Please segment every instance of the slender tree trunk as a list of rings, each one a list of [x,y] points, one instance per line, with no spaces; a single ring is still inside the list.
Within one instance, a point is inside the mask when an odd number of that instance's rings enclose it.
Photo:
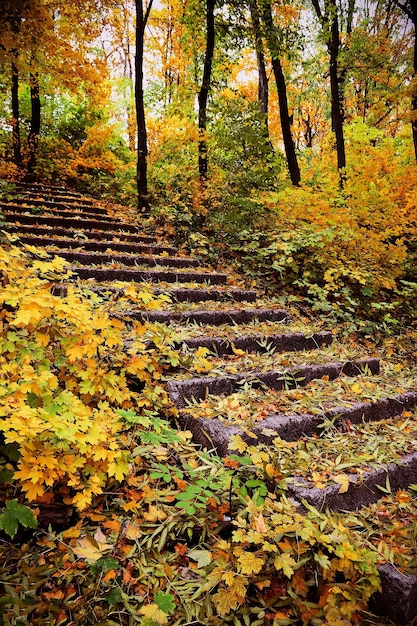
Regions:
[[[417,8],[414,8],[412,15],[413,16],[414,32],[414,45],[413,68],[413,77],[414,81],[413,86],[413,91],[411,101],[411,109],[412,129],[414,148],[416,161],[417,163]]]
[[[145,12],[142,0],[136,0],[136,47],[135,70],[135,91],[136,113],[138,138],[137,153],[137,178],[138,210],[141,212],[148,211],[149,205],[147,175],[147,136],[144,103],[143,69],[144,55],[144,35],[146,25],[152,5],[152,0],[149,1]]]
[[[337,8],[334,0],[332,0],[333,14],[331,26],[331,37],[328,43],[328,47],[330,59],[330,75],[331,97],[332,126],[336,139],[337,160],[338,170],[346,167],[345,145],[343,125],[344,119],[344,111],[338,66],[338,61],[340,45],[340,39],[337,15]]]
[[[40,95],[38,75],[37,72],[32,72],[30,76],[31,112],[31,124],[28,139],[28,153],[27,172],[29,175],[33,175],[36,164],[41,122],[41,112]]]
[[[207,120],[207,104],[211,81],[212,62],[214,53],[215,35],[214,9],[215,5],[215,0],[207,0],[206,7],[206,19],[207,35],[203,74],[202,84],[198,95],[199,113],[198,120],[199,138],[198,155],[199,175],[202,180],[207,177],[208,169],[207,146],[206,138]]]
[[[19,74],[18,63],[19,53],[18,48],[14,48],[11,52],[12,57],[11,64],[12,81],[11,92],[12,116],[12,139],[14,163],[19,169],[22,164],[21,146],[20,125],[19,89]],[[11,15],[10,20],[12,30],[17,40],[20,32],[21,17],[19,8],[16,8],[15,12]]]
[[[126,103],[127,128],[129,151],[134,152],[135,150],[136,136],[136,131],[135,108],[133,104],[134,97],[133,82],[133,71],[131,51],[129,27],[130,26],[129,17],[129,13],[127,3],[124,4],[124,24],[125,44],[123,53],[124,55],[124,75],[128,80],[127,85],[124,91],[124,95]]]
[[[266,131],[266,135],[269,141],[268,115],[269,99],[269,92],[268,79],[266,71],[264,52],[262,39],[260,19],[259,11],[256,0],[250,0],[250,10],[256,50],[258,71],[258,99],[261,112],[264,116]]]
[[[18,94],[19,86],[19,72],[16,64],[13,60],[11,65],[12,75],[12,86],[11,91],[12,113],[12,139],[14,163],[19,169],[22,164],[21,148],[20,129],[20,119],[19,98]],[[17,50],[14,57],[17,58]]]
[[[417,161],[417,8],[415,0],[393,0],[395,5],[409,18],[413,25],[414,29],[414,42],[413,65],[413,90],[411,96],[411,121],[413,141],[416,161]]]
[[[338,17],[338,8],[335,0],[329,0],[325,5],[325,13],[323,13],[320,7],[319,0],[311,0],[324,32],[327,33],[326,43],[330,60],[329,70],[330,76],[331,104],[332,129],[335,134],[336,141],[337,163],[338,169],[341,170],[346,167],[346,160],[344,134],[343,125],[344,121],[343,90],[343,86],[344,76],[340,75],[338,66],[340,45],[340,37]],[[349,3],[349,17],[348,28],[351,29],[351,23],[353,12],[353,4]],[[341,187],[345,181],[343,173],[340,178]]]
[[[291,181],[294,186],[298,186],[301,180],[300,171],[296,154],[291,128],[291,118],[289,114],[288,105],[286,85],[281,63],[279,58],[272,58],[272,65],[277,87],[280,113],[281,125],[285,150]]]
[[[286,157],[291,181],[294,186],[300,185],[301,176],[294,144],[291,127],[292,120],[289,113],[286,82],[278,52],[279,45],[274,34],[274,27],[270,2],[263,2],[263,19],[266,31],[269,50],[271,55],[272,65],[278,93],[281,126]]]

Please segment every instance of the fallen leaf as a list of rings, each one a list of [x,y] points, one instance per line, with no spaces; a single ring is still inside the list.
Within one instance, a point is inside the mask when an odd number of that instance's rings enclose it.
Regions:
[[[105,541],[106,537],[99,528],[93,536],[87,535],[78,540],[77,544],[73,551],[78,557],[85,559],[88,563],[93,564],[114,547]]]

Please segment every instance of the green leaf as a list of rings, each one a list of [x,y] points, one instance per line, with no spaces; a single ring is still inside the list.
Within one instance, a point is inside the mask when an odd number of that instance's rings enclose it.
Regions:
[[[111,556],[106,558],[102,558],[97,561],[93,564],[90,565],[90,570],[94,573],[104,572],[105,573],[111,570],[119,569],[119,562]]]
[[[171,611],[174,610],[175,606],[174,598],[170,593],[157,592],[154,597],[155,602],[160,610],[167,614]]]
[[[11,538],[15,535],[19,524],[23,525],[24,527],[35,528],[37,527],[37,521],[32,510],[23,505],[19,504],[17,500],[11,500],[6,502],[6,506],[0,516],[0,528],[6,532]]]
[[[115,587],[108,592],[106,596],[107,601],[110,606],[114,606],[121,602],[122,602],[123,599],[122,594],[119,588]]]
[[[30,408],[38,408],[40,403],[40,399],[37,394],[33,393],[34,392],[29,392],[26,396],[26,401]]]

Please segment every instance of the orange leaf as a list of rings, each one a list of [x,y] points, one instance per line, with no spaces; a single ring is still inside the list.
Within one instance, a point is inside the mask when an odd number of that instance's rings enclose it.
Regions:
[[[56,589],[54,590],[49,592],[45,592],[42,594],[45,599],[50,600],[62,600],[65,596],[64,592],[60,589]]]
[[[174,482],[177,484],[178,488],[182,491],[184,491],[188,484],[187,482],[174,475],[173,478]]]
[[[113,570],[109,570],[105,575],[103,578],[104,581],[107,582],[114,579],[117,575],[115,571]]]

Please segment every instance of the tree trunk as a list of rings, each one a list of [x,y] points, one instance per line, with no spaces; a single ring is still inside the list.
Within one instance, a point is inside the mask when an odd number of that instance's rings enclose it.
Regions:
[[[394,0],[394,4],[409,18],[413,25],[414,29],[414,42],[413,65],[413,72],[411,100],[411,121],[414,149],[416,161],[417,161],[417,9],[415,0],[410,0],[403,2],[400,0]]]
[[[287,92],[286,84],[281,62],[278,55],[279,44],[274,33],[274,27],[270,2],[263,2],[263,17],[269,49],[272,61],[272,66],[276,83],[278,95],[281,125],[285,151],[291,182],[295,186],[299,186],[301,177],[291,129],[292,120],[289,114]]]
[[[148,188],[147,177],[147,136],[144,103],[143,69],[144,53],[144,35],[146,25],[152,5],[152,0],[150,0],[147,8],[144,13],[143,0],[136,0],[136,46],[135,69],[135,95],[137,127],[138,138],[137,147],[137,180],[138,208],[139,212],[147,212],[149,208]]]
[[[12,81],[11,92],[12,116],[12,139],[14,163],[19,169],[22,164],[20,126],[19,89],[19,73],[18,64],[19,52],[17,48],[14,48],[11,52],[12,57],[11,64]],[[20,32],[21,17],[19,8],[16,8],[16,11],[10,15],[10,22],[12,30],[17,40]]]
[[[300,171],[294,145],[291,128],[291,118],[289,114],[288,105],[286,85],[281,63],[279,58],[272,58],[272,65],[278,92],[281,125],[285,150],[291,181],[294,186],[299,186],[301,178]]]
[[[211,81],[211,76],[215,39],[215,29],[214,14],[215,0],[207,0],[206,9],[206,17],[207,35],[203,74],[203,77],[200,91],[198,95],[199,113],[198,120],[199,138],[198,155],[199,175],[202,180],[207,177],[208,169],[207,146],[206,138],[207,120],[207,107],[208,97]]]
[[[341,93],[338,66],[338,60],[340,45],[340,39],[337,15],[337,8],[334,0],[332,0],[333,12],[332,10],[331,36],[328,42],[328,48],[330,59],[330,70],[331,102],[332,126],[336,139],[337,160],[338,170],[346,167],[345,147],[343,126],[344,118],[344,113],[343,100]]]
[[[411,100],[411,115],[412,131],[414,147],[416,161],[417,163],[417,10],[414,6],[412,9],[412,19],[414,26],[414,45],[413,68],[413,90]]]
[[[39,140],[41,121],[41,112],[40,95],[38,75],[37,72],[32,72],[30,76],[31,112],[31,124],[28,139],[28,160],[26,169],[28,174],[33,177],[37,159],[37,153]]]
[[[12,75],[12,86],[11,91],[12,113],[12,139],[14,163],[19,169],[22,164],[21,148],[20,129],[20,119],[19,98],[18,94],[19,86],[19,72],[16,64],[13,60],[11,65]],[[14,55],[17,59],[17,50]]]
[[[344,79],[339,73],[338,65],[340,45],[340,37],[338,17],[338,8],[335,0],[329,0],[328,4],[325,4],[325,14],[321,11],[319,0],[311,0],[324,33],[327,32],[326,43],[330,60],[329,72],[330,77],[332,130],[335,134],[336,141],[337,163],[338,169],[341,170],[346,167],[346,161],[344,135],[343,125],[344,121],[344,112],[342,88],[342,84]],[[349,3],[349,8],[348,29],[351,29],[351,25],[353,8],[353,4]],[[340,178],[341,187],[344,181],[344,173]]]
[[[265,63],[261,29],[259,11],[256,0],[250,0],[250,11],[256,50],[258,71],[258,99],[261,112],[264,116],[266,131],[266,136],[269,141],[268,117],[269,97],[269,89]]]

